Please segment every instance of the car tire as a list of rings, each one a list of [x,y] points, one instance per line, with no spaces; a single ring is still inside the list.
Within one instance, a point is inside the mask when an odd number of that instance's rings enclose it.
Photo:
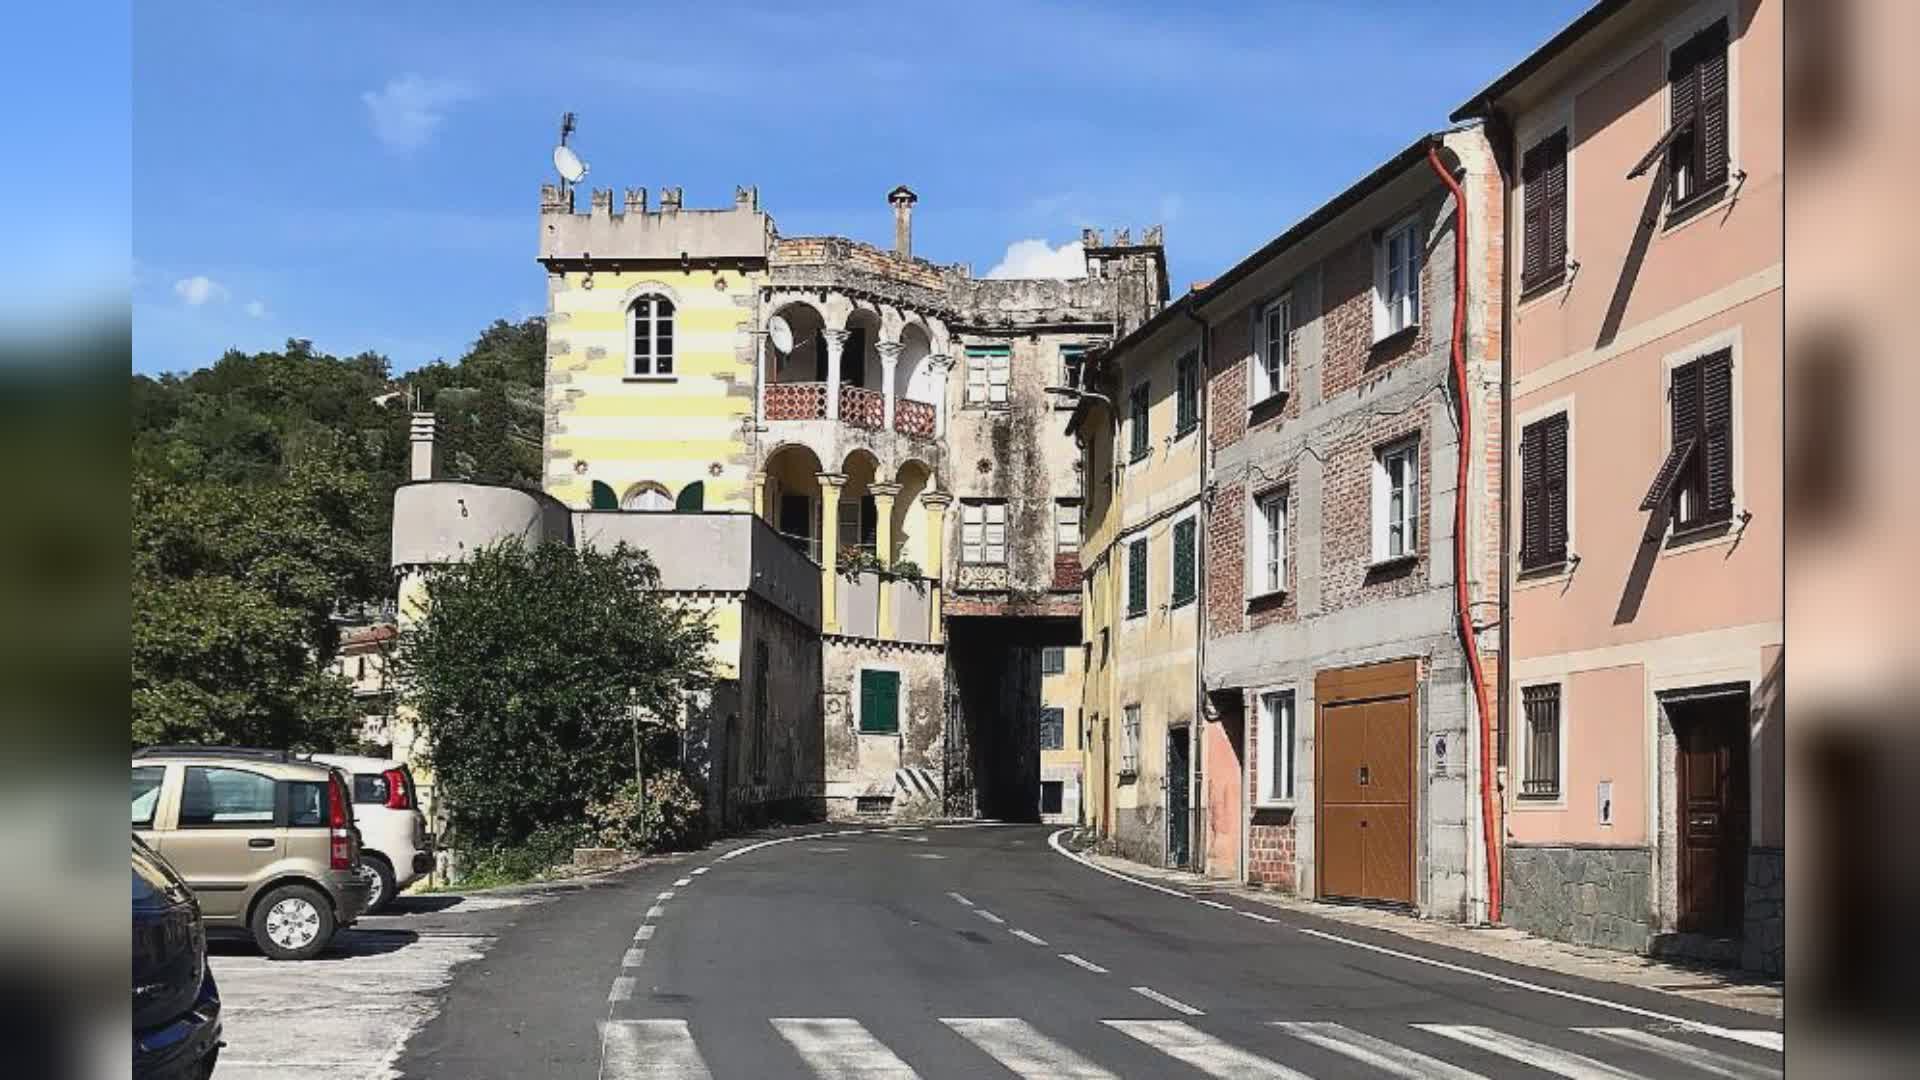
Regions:
[[[250,924],[254,940],[263,953],[273,960],[306,960],[318,955],[331,941],[337,926],[332,905],[324,893],[308,885],[292,883],[272,888],[257,902]]]
[[[389,906],[398,892],[396,877],[391,866],[383,856],[371,853],[362,853],[362,862],[370,876],[372,888],[364,914],[379,914]]]

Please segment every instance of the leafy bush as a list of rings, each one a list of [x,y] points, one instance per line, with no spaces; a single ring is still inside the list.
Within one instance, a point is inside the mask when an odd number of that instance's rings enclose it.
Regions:
[[[519,843],[461,850],[456,865],[458,886],[471,889],[526,882],[538,879],[554,868],[571,861],[573,850],[592,838],[590,831],[580,825],[540,828]]]
[[[648,778],[644,803],[637,782],[628,782],[609,797],[589,804],[587,811],[601,845],[632,851],[681,850],[697,846],[704,836],[705,823],[702,800],[683,776],[675,771]]]

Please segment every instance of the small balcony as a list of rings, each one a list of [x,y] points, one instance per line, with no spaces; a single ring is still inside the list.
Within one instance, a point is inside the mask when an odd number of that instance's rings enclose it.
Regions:
[[[883,430],[885,426],[885,398],[881,392],[843,383],[840,389],[839,417],[841,422],[870,430]]]
[[[894,428],[899,433],[918,438],[933,438],[936,430],[936,410],[933,404],[901,397],[895,404]]]
[[[822,382],[769,383],[765,388],[765,412],[767,420],[814,420],[827,418],[827,384]]]

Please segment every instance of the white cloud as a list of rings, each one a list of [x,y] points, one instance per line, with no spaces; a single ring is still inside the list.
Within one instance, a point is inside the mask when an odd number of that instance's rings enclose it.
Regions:
[[[985,277],[1024,279],[1047,278],[1077,278],[1085,276],[1085,261],[1081,242],[1077,240],[1053,247],[1041,239],[1023,239],[1009,245],[1001,261],[987,271]]]
[[[390,149],[400,152],[411,151],[424,145],[443,121],[447,108],[474,96],[466,86],[452,81],[428,79],[416,74],[409,74],[390,80],[383,90],[364,92],[361,96],[369,110],[374,133]]]
[[[256,299],[248,302],[244,308],[246,315],[256,319],[265,319],[269,313],[263,301]]]
[[[173,291],[188,305],[198,307],[212,301],[225,301],[230,295],[229,290],[219,283],[203,275],[197,275],[180,279],[173,284]]]

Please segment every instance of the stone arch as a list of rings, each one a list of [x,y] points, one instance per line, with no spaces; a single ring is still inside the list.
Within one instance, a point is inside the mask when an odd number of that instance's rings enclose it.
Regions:
[[[936,406],[939,401],[939,378],[931,361],[932,349],[931,336],[923,325],[916,322],[907,324],[902,328],[900,342],[901,348],[897,362],[895,382],[895,396]]]
[[[812,448],[800,443],[788,442],[777,445],[766,457],[763,469],[765,490],[764,504],[768,522],[793,546],[816,561],[820,558],[821,526],[821,495],[818,474],[823,471],[818,457]]]
[[[780,304],[768,317],[769,325],[774,316],[784,316],[794,332],[794,348],[789,354],[779,355],[769,339],[768,350],[774,353],[770,381],[777,383],[826,381],[827,338],[823,335],[828,325],[826,312],[806,299],[790,299]]]
[[[669,489],[662,484],[652,481],[642,481],[629,486],[619,500],[619,509],[630,511],[653,512],[666,512],[674,509],[675,501]]]
[[[838,534],[840,550],[846,552],[857,546],[873,553],[878,533],[877,506],[872,497],[871,486],[884,477],[878,458],[868,449],[857,447],[847,453],[839,470],[846,478],[839,500]]]
[[[934,488],[934,471],[931,465],[917,458],[909,458],[901,463],[895,472],[895,480],[900,489],[894,501],[892,531],[897,547],[896,560],[910,561],[924,569],[932,562],[925,529],[926,513],[919,500],[920,494]]]
[[[870,305],[857,308],[848,315],[845,328],[849,335],[841,359],[841,380],[843,384],[878,391],[883,387],[883,375],[878,347],[882,339],[882,319],[880,313]]]

